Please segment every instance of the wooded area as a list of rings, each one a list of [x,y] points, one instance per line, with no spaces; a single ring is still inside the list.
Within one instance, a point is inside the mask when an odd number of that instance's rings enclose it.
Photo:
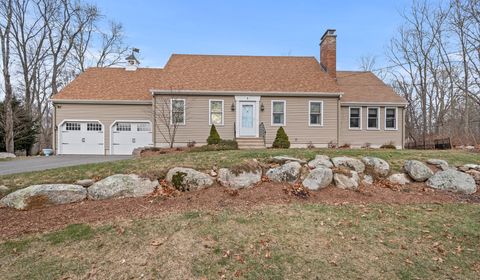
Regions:
[[[128,49],[124,42],[124,34],[122,25],[108,20],[95,5],[79,0],[0,0],[0,51],[2,75],[0,79],[1,88],[0,93],[4,98],[0,112],[0,151],[14,152],[21,149],[34,154],[42,148],[51,147],[52,131],[52,109],[49,98],[60,90],[79,74],[91,66],[106,67],[114,65],[123,60]],[[27,120],[30,126],[18,126],[18,119]],[[33,133],[34,137],[25,138],[25,132]]]

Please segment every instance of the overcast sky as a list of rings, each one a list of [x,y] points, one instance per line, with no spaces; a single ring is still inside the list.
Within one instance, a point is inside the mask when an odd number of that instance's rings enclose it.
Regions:
[[[127,42],[141,50],[141,62],[144,67],[163,67],[172,53],[204,54],[273,55],[319,56],[319,40],[324,31],[329,28],[337,29],[337,68],[341,70],[357,70],[360,56],[373,55],[378,56],[378,67],[385,66],[384,51],[390,39],[401,22],[399,13],[409,6],[412,1],[404,0],[361,0],[329,1],[319,0],[315,1],[245,0],[240,1],[226,0],[178,1],[138,0],[93,0],[107,17],[123,23],[127,36]]]

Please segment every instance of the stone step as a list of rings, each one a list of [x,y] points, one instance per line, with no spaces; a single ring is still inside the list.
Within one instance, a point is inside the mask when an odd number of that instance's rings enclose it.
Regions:
[[[262,149],[266,147],[262,138],[237,138],[236,140],[238,144],[239,149]]]

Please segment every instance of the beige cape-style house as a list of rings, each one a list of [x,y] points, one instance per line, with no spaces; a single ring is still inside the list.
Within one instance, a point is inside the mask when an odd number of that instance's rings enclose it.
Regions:
[[[164,68],[141,68],[133,55],[127,58],[129,64],[124,68],[91,68],[81,74],[52,99],[54,107],[54,149],[57,154],[131,154],[134,148],[147,146],[164,147],[169,145],[169,131],[176,130],[174,146],[186,146],[190,141],[200,145],[206,144],[211,124],[215,125],[222,139],[236,139],[240,146],[268,147],[272,145],[278,128],[283,127],[288,135],[292,147],[342,145],[378,147],[389,142],[399,148],[404,146],[404,110],[407,102],[371,72],[336,71],[336,30],[327,30],[320,40],[320,63],[315,57],[271,56],[189,55],[173,54]]]

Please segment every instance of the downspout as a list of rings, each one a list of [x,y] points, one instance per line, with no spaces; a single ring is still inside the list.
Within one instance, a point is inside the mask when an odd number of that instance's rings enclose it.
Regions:
[[[402,148],[403,149],[405,148],[404,143],[405,145],[405,107],[403,107],[402,110],[402,131],[401,135],[402,139],[401,138],[402,144],[401,142]]]
[[[52,131],[53,129],[52,138],[52,143],[54,154],[57,154],[57,141],[58,137],[57,136],[57,132],[56,109],[57,109],[55,104],[53,104],[53,118]]]
[[[152,99],[153,97],[152,106],[152,113],[153,117],[152,122],[152,134],[153,140],[152,138],[153,146],[155,147],[157,146],[156,139],[156,128],[157,130],[156,123],[156,101],[155,94],[156,93],[152,92]]]
[[[336,146],[339,147],[340,139],[339,140],[340,132],[340,97],[341,99],[340,95],[337,99],[337,135],[336,139],[337,141]]]

